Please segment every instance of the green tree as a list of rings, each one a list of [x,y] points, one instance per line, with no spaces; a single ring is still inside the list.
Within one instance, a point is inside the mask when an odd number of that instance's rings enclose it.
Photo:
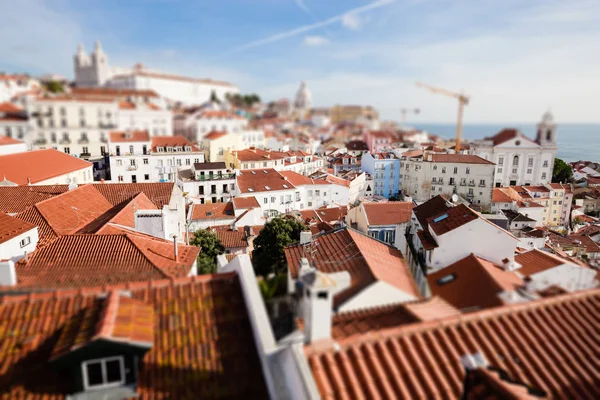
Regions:
[[[215,91],[216,90],[212,90],[210,98],[210,102],[216,103],[220,104],[221,102],[218,97]]]
[[[571,182],[573,175],[573,171],[571,166],[561,159],[557,158],[555,160],[552,178],[552,182],[557,183],[562,183]]]
[[[281,273],[285,272],[286,268],[284,249],[289,244],[299,241],[301,232],[307,228],[302,223],[294,219],[274,218],[264,226],[254,241],[253,262],[256,274],[262,276],[266,276],[272,273]]]
[[[64,88],[61,82],[57,81],[50,81],[45,84],[47,90],[52,93],[60,93],[64,92]]]
[[[225,250],[219,239],[217,234],[208,230],[200,229],[194,233],[194,237],[190,240],[190,244],[201,248],[198,257],[198,274],[204,274],[215,273],[217,268],[216,259],[217,255],[223,254]]]

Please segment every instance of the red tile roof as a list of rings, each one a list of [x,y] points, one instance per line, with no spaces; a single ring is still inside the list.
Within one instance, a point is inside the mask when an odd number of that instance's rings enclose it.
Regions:
[[[252,196],[253,197],[237,197],[232,200],[235,209],[243,209],[256,208],[260,208],[260,205],[256,197]]]
[[[529,276],[555,267],[566,263],[566,260],[564,260],[551,254],[536,249],[515,255],[515,261],[523,266],[517,271],[524,276]]]
[[[504,305],[503,301],[498,296],[499,292],[512,291],[523,285],[523,281],[513,272],[505,271],[500,267],[486,260],[472,254],[440,270],[430,274],[427,277],[432,294],[441,297],[450,304],[459,309],[474,307],[483,308]],[[444,278],[448,279],[448,282],[444,282]]]
[[[157,98],[159,97],[158,93],[153,90],[147,89],[132,89],[118,88],[96,87],[82,87],[78,88],[76,87],[71,89],[71,93],[81,97],[89,96],[98,97],[105,97],[117,99],[125,99],[129,97],[140,97]]]
[[[432,216],[427,219],[427,224],[432,228],[436,235],[442,235],[475,220],[479,218],[477,214],[467,206],[461,204],[435,215]]]
[[[496,164],[485,159],[475,155],[459,154],[443,154],[433,153],[428,155],[431,159],[432,162],[441,163],[462,163],[475,164],[494,165]]]
[[[569,238],[573,240],[581,242],[581,244],[585,249],[587,254],[588,253],[600,253],[600,246],[595,242],[588,236],[580,235],[575,235],[571,234],[573,235],[569,235]]]
[[[89,162],[53,149],[47,149],[43,150],[36,150],[0,156],[0,176],[18,185],[25,185],[29,182],[33,184],[91,167],[94,165]]]
[[[429,217],[442,213],[447,210],[451,208],[447,201],[443,196],[437,195],[431,199],[421,204],[413,209],[413,212],[423,228],[427,228],[427,221]]]
[[[156,206],[157,208],[162,209],[164,205],[169,205],[173,191],[178,189],[175,183],[171,182],[155,182],[153,183],[107,183],[93,184],[94,188],[98,190],[112,205],[117,205],[136,196],[138,194],[143,192]]]
[[[177,261],[173,257],[173,242],[144,235],[128,234],[101,234],[97,235],[66,235],[35,251],[29,258],[29,262],[16,264],[18,288],[67,288],[90,287],[108,284],[118,284],[171,277],[178,278],[188,276],[199,252],[199,247],[179,245]]]
[[[131,293],[132,301],[150,306],[154,311],[153,346],[140,361],[136,390],[141,399],[169,398],[174,399],[197,398],[230,399],[236,398],[263,399],[268,396],[244,299],[237,276],[231,273],[173,280],[164,280],[100,288],[91,288],[84,291],[60,291],[2,298],[0,304],[0,396],[8,398],[27,398],[31,400],[62,399],[78,390],[69,373],[48,362],[61,333],[83,315],[101,309],[104,301],[100,296],[111,291],[126,290]],[[137,337],[143,332],[120,332],[121,322],[137,320],[129,318],[125,321],[115,320],[116,335]],[[135,328],[138,324],[132,324],[127,327]],[[148,326],[145,320],[140,326]]]
[[[18,218],[38,226],[41,245],[58,236],[75,233],[106,212],[110,210],[113,206],[91,185],[84,185],[49,199],[42,201],[20,213],[15,216]]]
[[[227,203],[219,203],[197,204],[192,204],[192,214],[191,219],[192,221],[205,220],[216,220],[229,219],[233,220],[236,218],[234,214],[233,203],[228,201]],[[219,225],[223,223],[222,221],[219,221]]]
[[[290,181],[286,180],[279,172],[271,168],[268,169],[242,170],[237,177],[237,183],[241,193],[265,192],[270,191],[294,189],[295,187]]]
[[[484,138],[487,140],[492,140],[494,145],[495,146],[499,145],[514,138],[519,137],[524,137],[517,129],[511,128],[506,128],[498,132],[495,136]]]
[[[9,216],[1,211],[0,213],[0,244],[4,243],[28,231],[35,229],[36,226],[30,223],[14,217]]]
[[[280,160],[284,158],[276,152],[272,153],[268,151],[257,148],[251,147],[251,148],[231,152],[236,156],[238,160],[242,162],[257,161],[276,160]]]
[[[135,131],[128,131],[130,132],[122,131],[114,131],[109,133],[109,141],[112,143],[117,143],[140,142],[150,142],[150,136],[147,130],[142,131],[137,130]]]
[[[245,233],[243,231],[235,230],[217,230],[216,233],[221,243],[226,249],[235,248],[244,248],[248,246],[248,243],[245,237]]]
[[[68,185],[26,185],[24,186],[0,186],[0,211],[7,213],[17,213],[23,211],[27,208],[49,198],[51,198],[68,190]]]
[[[191,147],[191,151],[196,152],[200,151],[197,147],[193,145],[189,140],[182,136],[156,136],[151,139],[151,146],[152,152],[156,152],[157,147],[164,147],[162,148],[171,147],[181,147],[185,150],[186,145],[187,146]]]
[[[9,102],[2,102],[4,103],[0,103],[0,113],[18,113],[23,111],[23,109]]]
[[[427,229],[423,230],[418,230],[417,234],[422,245],[425,251],[426,250],[432,250],[438,247],[439,247],[436,241]]]
[[[409,222],[412,216],[412,212],[414,205],[412,202],[389,202],[387,203],[362,203],[366,214],[369,226],[390,225],[405,223]]]
[[[0,136],[0,146],[9,145],[22,144],[25,142],[16,139],[4,136]]]
[[[346,228],[339,230],[325,233],[314,239],[316,251],[314,258],[314,265],[320,272],[331,273],[346,271],[350,274],[351,280],[350,287],[336,294],[334,300],[334,307],[339,306],[376,281],[383,281],[409,295],[420,298],[421,296],[407,264],[399,250],[353,230]],[[301,258],[305,257],[304,249],[306,245],[297,244],[284,248],[289,271],[293,279],[297,277]]]
[[[536,301],[491,309],[444,319],[402,326],[340,340],[335,348],[314,345],[304,348],[320,394],[323,399],[383,398],[461,398],[465,372],[460,360],[463,355],[480,352],[490,365],[505,372],[511,379],[545,391],[549,398],[598,398],[600,394],[600,371],[597,364],[597,350],[598,334],[594,327],[600,301],[600,290],[590,290]]]
[[[224,131],[212,131],[205,136],[204,136],[203,140],[215,140],[225,136],[228,135],[228,132]]]
[[[314,211],[317,217],[323,222],[335,222],[344,220],[345,217],[348,211],[347,207],[332,207],[328,208],[326,207],[322,207]]]
[[[501,188],[493,188],[492,197],[492,202],[499,203],[510,203],[512,202],[512,198],[506,194],[504,190]]]

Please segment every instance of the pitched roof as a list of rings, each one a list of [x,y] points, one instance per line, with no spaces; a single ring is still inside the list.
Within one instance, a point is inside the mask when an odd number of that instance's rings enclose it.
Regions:
[[[216,233],[221,243],[226,249],[231,248],[236,248],[247,247],[248,243],[246,239],[244,231],[234,230],[229,229],[227,230],[217,230]]]
[[[71,89],[71,93],[82,97],[87,96],[117,98],[139,97],[158,98],[159,96],[157,92],[150,89],[135,89],[119,88],[97,87],[75,87]]]
[[[136,130],[134,131],[115,131],[109,133],[109,141],[112,143],[143,142],[150,142],[150,136],[148,130]]]
[[[465,373],[460,360],[463,355],[480,352],[490,364],[502,369],[511,379],[544,390],[550,398],[596,398],[600,396],[600,388],[596,383],[600,378],[600,371],[597,367],[597,336],[595,332],[595,318],[600,300],[600,290],[595,289],[526,303],[494,308],[442,320],[402,326],[340,340],[335,348],[315,345],[304,348],[320,394],[323,399],[351,398],[461,398]]]
[[[0,104],[0,113],[18,113],[23,111],[23,109],[10,102],[3,102],[1,103]]]
[[[412,211],[415,205],[411,202],[390,202],[386,203],[362,203],[367,217],[369,226],[386,225],[394,225],[409,222],[412,216]]]
[[[492,195],[492,202],[499,203],[510,203],[512,202],[512,198],[502,189],[504,188],[493,188]]]
[[[449,232],[479,218],[475,212],[463,204],[460,204],[447,210],[432,216],[427,219],[427,223],[438,236]]]
[[[202,163],[194,163],[193,165],[195,170],[212,170],[227,169],[225,162],[204,162]]]
[[[192,204],[192,211],[191,220],[195,221],[200,220],[210,220],[235,219],[234,211],[232,202],[225,203],[218,203],[196,204]]]
[[[228,135],[229,133],[225,131],[211,131],[211,132],[204,136],[203,139],[204,140],[215,140]]]
[[[36,226],[30,223],[14,217],[9,216],[1,211],[0,214],[0,244],[5,242],[18,236],[30,230],[35,229]]]
[[[158,147],[181,147],[185,148],[187,146],[191,147],[191,151],[196,152],[200,151],[197,147],[192,144],[189,140],[182,136],[156,136],[151,138],[151,151],[156,152]]]
[[[237,159],[242,162],[256,161],[279,160],[285,158],[276,152],[275,153],[257,148],[252,147],[248,149],[239,150],[231,152],[236,155]]]
[[[451,208],[446,199],[442,195],[438,195],[434,197],[414,208],[413,207],[413,212],[418,220],[420,224],[423,228],[427,228],[427,221],[429,217],[442,213],[447,210]]]
[[[40,202],[16,215],[16,217],[38,226],[41,245],[58,236],[75,233],[112,208],[111,204],[95,189],[93,185],[85,185]]]
[[[346,228],[321,234],[314,239],[316,251],[314,258],[314,265],[320,272],[331,273],[347,271],[350,275],[351,279],[350,287],[336,294],[334,298],[334,307],[339,306],[376,281],[382,281],[387,283],[407,294],[417,298],[421,297],[407,264],[399,250],[353,230]],[[298,276],[300,261],[304,254],[305,245],[296,244],[285,248],[285,254],[290,274],[294,279]]]
[[[152,237],[132,234],[109,234],[93,235],[64,235],[46,246],[35,251],[26,263],[16,264],[17,284],[18,288],[33,288],[38,289],[91,287],[109,284],[118,284],[171,277],[178,278],[188,276],[191,268],[199,252],[199,247],[179,245],[177,261],[174,259],[172,242]]]
[[[573,234],[568,236],[573,240],[580,241],[587,253],[599,253],[600,251],[600,246],[595,242],[588,236],[582,235],[576,235]]]
[[[523,285],[523,281],[513,272],[506,271],[490,262],[474,255],[470,255],[440,270],[430,274],[427,277],[432,294],[440,297],[459,309],[474,307],[483,308],[504,305],[503,301],[497,295],[503,291],[513,291]]]
[[[487,140],[492,140],[494,145],[495,146],[499,145],[514,138],[523,136],[517,129],[511,128],[505,128],[493,136],[484,138]]]
[[[317,184],[328,184],[331,182],[321,179],[314,179],[304,175],[298,173],[294,171],[278,171],[282,176],[294,186],[310,185]]]
[[[569,262],[546,252],[541,251],[537,249],[533,249],[533,250],[515,255],[515,261],[521,265],[521,268],[517,271],[524,276],[529,276]]]
[[[260,205],[256,197],[252,196],[250,197],[237,197],[232,200],[235,209],[243,209],[256,208],[260,208]]]
[[[27,208],[39,202],[55,196],[68,190],[68,185],[26,185],[24,186],[0,186],[0,211],[7,213],[17,213],[23,211]]]
[[[296,187],[293,184],[284,178],[279,172],[271,168],[269,169],[242,170],[237,177],[237,183],[241,193],[248,193],[292,189]]]
[[[5,155],[0,155],[0,175],[9,181],[19,185],[25,185],[29,182],[33,184],[87,168],[91,168],[93,164],[89,162],[53,149],[43,149]]]
[[[4,136],[0,136],[0,146],[9,145],[19,144],[23,144],[24,142],[10,137]]]
[[[117,290],[128,290],[131,294],[131,300],[151,306],[154,311],[154,325],[153,346],[140,360],[139,373],[135,389],[140,398],[170,398],[174,399],[195,398],[229,399],[234,398],[267,398],[268,396],[249,318],[238,278],[234,273],[171,280],[163,280],[100,288],[91,288],[84,291],[63,290],[26,296],[3,297],[0,301],[0,341],[3,345],[0,349],[0,392],[9,398],[25,397],[34,400],[52,397],[59,399],[76,391],[75,383],[65,371],[48,362],[60,333],[89,310],[101,309],[103,303],[102,294]],[[135,339],[138,330],[131,333],[122,333],[120,337],[133,334]],[[122,329],[119,318],[114,329]]]
[[[368,151],[369,149],[367,145],[364,141],[360,140],[353,140],[346,143],[346,148],[351,151]]]
[[[321,221],[326,222],[335,222],[340,221],[344,219],[348,211],[347,207],[343,206],[338,207],[322,207],[318,209],[313,210],[315,214]]]
[[[172,182],[154,182],[152,183],[105,183],[93,184],[94,188],[98,190],[112,205],[117,205],[132,198],[142,191],[160,210],[164,205],[168,205],[171,199],[172,193],[176,189],[176,184]]]
[[[475,155],[461,154],[446,154],[432,153],[427,155],[431,157],[431,162],[442,163],[461,163],[476,164],[491,165],[495,165],[495,163]]]

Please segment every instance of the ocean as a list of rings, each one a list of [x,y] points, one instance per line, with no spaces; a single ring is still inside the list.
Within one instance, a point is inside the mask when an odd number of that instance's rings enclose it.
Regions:
[[[557,133],[557,157],[569,162],[581,160],[600,161],[600,124],[558,124]],[[531,139],[535,139],[536,133],[536,128],[535,124],[514,124],[510,126],[498,124],[467,124],[463,126],[463,137],[468,140],[481,139],[488,136],[492,136],[504,128],[509,127],[513,127],[518,129]],[[414,124],[415,129],[421,129],[444,138],[454,138],[457,127],[453,124]]]

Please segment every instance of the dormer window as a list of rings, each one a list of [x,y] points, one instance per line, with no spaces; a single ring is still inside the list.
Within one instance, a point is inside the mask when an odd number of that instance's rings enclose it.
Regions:
[[[185,146],[185,150],[186,152],[190,152],[191,150],[191,146]]]
[[[164,148],[162,147],[157,147],[156,150],[157,148],[157,152],[162,153],[160,152],[164,152]]]
[[[167,152],[173,152],[173,147],[169,147],[171,146],[167,147]]]
[[[183,148],[180,146],[179,145],[176,149],[177,152],[179,152],[183,151]]]
[[[122,386],[125,382],[125,366],[124,357],[120,356],[89,360],[82,363],[82,372],[84,388],[86,390],[104,389],[114,387]]]

